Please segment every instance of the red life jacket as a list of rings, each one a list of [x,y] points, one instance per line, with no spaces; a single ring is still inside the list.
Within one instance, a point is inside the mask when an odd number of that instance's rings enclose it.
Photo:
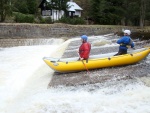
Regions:
[[[79,49],[79,54],[81,58],[88,59],[89,57],[90,52],[91,48],[91,44],[88,42],[83,42]]]

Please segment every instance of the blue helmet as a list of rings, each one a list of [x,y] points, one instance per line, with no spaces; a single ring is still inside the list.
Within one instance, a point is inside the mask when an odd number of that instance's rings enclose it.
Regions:
[[[81,38],[86,41],[87,41],[88,37],[86,35],[82,35]]]

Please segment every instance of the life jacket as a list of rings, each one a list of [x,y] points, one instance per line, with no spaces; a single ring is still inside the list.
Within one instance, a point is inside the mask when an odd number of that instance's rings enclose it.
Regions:
[[[124,36],[116,42],[121,45],[120,46],[119,48],[123,50],[127,50],[129,46],[134,47],[134,44],[132,40],[129,36]]]
[[[83,42],[81,46],[79,48],[79,54],[81,58],[88,59],[89,57],[91,48],[91,44],[88,42]]]

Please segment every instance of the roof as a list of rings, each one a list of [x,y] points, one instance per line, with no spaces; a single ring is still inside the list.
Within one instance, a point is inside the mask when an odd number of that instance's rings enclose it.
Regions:
[[[69,5],[68,11],[83,10],[83,9],[74,2],[67,2],[68,7]]]
[[[50,2],[52,0],[47,0],[45,1]]]

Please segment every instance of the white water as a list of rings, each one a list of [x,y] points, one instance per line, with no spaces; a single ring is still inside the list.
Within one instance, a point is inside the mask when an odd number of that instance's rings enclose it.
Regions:
[[[0,51],[0,113],[150,113],[150,88],[139,81],[127,81],[129,82],[124,81],[116,82],[116,85],[106,84],[102,87],[100,87],[91,92],[87,90],[89,86],[86,87],[80,86],[76,88],[72,86],[73,87],[66,87],[52,88],[46,89],[52,77],[53,71],[43,62],[42,57],[47,56],[54,55],[54,51],[57,50],[58,57],[61,55],[66,46],[65,45],[59,46],[61,45],[50,45],[48,46],[29,46],[6,48]],[[62,49],[57,49],[59,47]],[[128,83],[125,85],[123,84]]]

